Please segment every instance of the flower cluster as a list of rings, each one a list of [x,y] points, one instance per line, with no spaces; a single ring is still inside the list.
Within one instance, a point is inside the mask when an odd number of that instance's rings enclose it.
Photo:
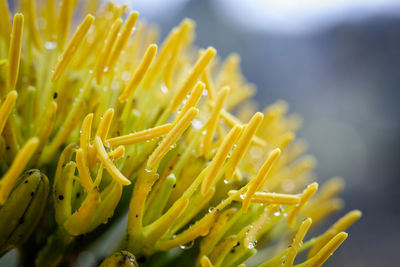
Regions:
[[[100,236],[122,218],[127,220],[126,237],[116,241],[116,246],[101,266],[117,266],[120,262],[136,266],[135,256],[139,261],[147,258],[148,265],[159,256],[166,261],[179,260],[191,265],[206,266],[293,266],[297,254],[309,249],[306,260],[294,266],[321,266],[347,237],[345,230],[362,215],[358,210],[347,213],[323,234],[302,243],[308,231],[344,205],[337,196],[343,186],[341,178],[333,178],[318,192],[318,183],[312,182],[315,160],[306,151],[305,143],[294,137],[301,124],[301,117],[288,113],[287,103],[279,101],[258,113],[250,99],[256,89],[240,74],[240,57],[234,53],[222,62],[214,48],[198,49],[193,45],[195,23],[187,18],[170,32],[159,49],[157,45],[158,28],[138,21],[138,12],[129,12],[127,7],[109,3],[99,7],[98,1],[49,0],[36,5],[34,1],[20,1],[15,5],[18,12],[12,17],[6,0],[0,0],[0,94],[3,98],[0,108],[0,172],[0,255],[15,247],[21,248],[21,261],[35,262],[36,266],[55,266],[72,262],[80,250],[96,242]],[[29,167],[35,168],[19,177]],[[81,20],[75,31],[75,21]]]

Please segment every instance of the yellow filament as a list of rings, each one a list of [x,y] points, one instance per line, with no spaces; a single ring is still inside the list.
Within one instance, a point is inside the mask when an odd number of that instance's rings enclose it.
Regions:
[[[60,4],[60,12],[58,20],[58,38],[57,42],[58,44],[58,48],[63,49],[65,43],[69,33],[70,23],[71,25],[72,11],[73,2],[69,0],[62,0]]]
[[[81,129],[80,140],[80,148],[82,149],[82,153],[83,161],[86,165],[88,161],[88,153],[90,146],[91,130],[93,118],[93,113],[90,113],[84,118]]]
[[[187,94],[193,87],[204,70],[211,61],[216,54],[216,50],[214,48],[210,47],[209,47],[199,58],[188,77],[187,78],[174,97],[171,103],[170,110],[172,112],[176,110],[182,102],[186,96]]]
[[[214,102],[215,96],[214,86],[210,77],[210,75],[208,69],[205,69],[203,73],[201,79],[204,83],[206,86],[206,87],[208,94],[210,100]]]
[[[78,170],[80,177],[80,182],[82,186],[86,191],[86,192],[90,192],[93,182],[90,175],[89,169],[85,161],[84,156],[84,152],[82,148],[79,148],[76,152],[76,162]]]
[[[121,145],[126,145],[135,144],[143,142],[157,138],[166,134],[172,129],[173,125],[173,124],[168,123],[160,126],[148,129],[138,132],[126,135],[113,138],[107,139],[107,141],[111,147],[115,147]]]
[[[344,186],[344,182],[342,178],[340,177],[333,177],[323,185],[323,186],[316,197],[318,200],[322,202],[322,201],[327,200],[333,197],[334,197],[343,190]]]
[[[221,109],[221,117],[229,127],[232,127],[237,124],[242,124],[242,122],[240,120],[230,113],[223,109],[222,111]],[[253,144],[260,146],[265,147],[267,146],[267,142],[260,138],[254,135],[251,140]]]
[[[185,104],[182,108],[180,112],[177,116],[175,120],[178,121],[190,108],[195,107],[200,99],[205,87],[205,85],[201,82],[199,81],[196,85],[192,92],[191,92],[190,96]]]
[[[14,17],[13,24],[11,34],[9,51],[8,60],[8,66],[7,85],[10,90],[14,89],[18,78],[20,61],[21,48],[22,44],[22,39],[24,20],[24,16],[18,12]]]
[[[132,183],[119,171],[119,170],[113,163],[111,159],[109,157],[103,145],[103,143],[100,137],[96,135],[95,140],[95,145],[97,152],[98,157],[108,172],[115,180],[123,185],[128,185]]]
[[[109,108],[104,114],[99,124],[96,134],[96,136],[99,136],[102,141],[103,142],[104,142],[108,134],[110,127],[114,114],[114,110],[113,108]]]
[[[87,232],[90,226],[90,222],[96,210],[100,203],[100,193],[98,188],[94,188],[94,189],[90,191],[85,199],[82,203],[78,210],[73,213],[70,218],[67,219],[64,223],[64,227],[70,234],[75,236],[83,234]]]
[[[262,188],[266,181],[268,177],[268,175],[274,163],[279,156],[281,152],[279,148],[275,148],[277,149],[272,150],[267,159],[262,166],[256,176],[250,183],[244,199],[242,203],[242,209],[244,213],[246,213],[251,200],[255,192]]]
[[[2,38],[4,38],[5,42],[8,43],[10,35],[11,25],[10,20],[11,22],[11,13],[10,13],[7,0],[0,0],[0,14],[2,14],[0,17],[0,33]]]
[[[227,181],[231,180],[235,171],[238,166],[241,159],[242,159],[250,144],[252,139],[261,123],[264,117],[262,113],[258,112],[251,119],[248,125],[244,129],[243,133],[239,138],[237,146],[233,152],[227,164],[226,172],[225,177]]]
[[[293,132],[289,132],[285,134],[284,134],[281,139],[281,141],[279,145],[279,147],[283,152],[287,147],[295,138],[295,134]]]
[[[203,140],[203,155],[207,157],[211,149],[211,143],[219,121],[221,110],[222,110],[229,92],[229,87],[224,87],[219,93],[214,107],[209,120],[207,123],[206,128],[206,133]]]
[[[165,64],[169,57],[171,53],[172,48],[173,48],[176,41],[179,33],[179,29],[173,29],[166,39],[163,44],[160,50],[160,52],[148,74],[146,79],[144,83],[144,87],[147,89],[151,88],[157,77],[160,73],[162,68]]]
[[[136,70],[133,76],[124,90],[120,96],[118,100],[122,102],[128,100],[133,94],[140,84],[147,72],[156,54],[157,50],[157,45],[153,44],[151,44],[147,49],[140,64]]]
[[[96,79],[98,84],[101,83],[102,76],[105,71],[106,65],[109,59],[110,55],[112,51],[112,48],[117,38],[117,36],[121,28],[123,22],[121,18],[118,18],[112,25],[112,26],[104,42],[101,52],[100,51],[99,59],[96,70]]]
[[[236,140],[240,134],[242,130],[242,126],[238,125],[231,129],[231,130],[227,136],[225,137],[223,142],[216,152],[216,154],[207,169],[208,169],[203,181],[201,185],[201,192],[204,196],[209,190],[223,165]]]
[[[301,246],[304,238],[306,234],[312,223],[312,219],[311,218],[307,218],[307,219],[303,221],[298,230],[295,236],[291,246],[288,251],[288,254],[282,266],[287,267],[291,267],[298,252],[298,250]]]
[[[137,21],[139,14],[138,12],[132,12],[128,17],[112,49],[109,60],[107,64],[107,66],[110,70],[114,65],[118,59],[122,51],[124,50],[131,35],[133,27],[134,27]]]
[[[30,34],[34,44],[39,50],[41,47],[41,43],[39,35],[39,31],[37,21],[35,8],[34,3],[36,2],[29,0],[25,0],[24,3],[24,8],[26,8],[27,16],[27,22],[29,33]]]
[[[325,244],[332,238],[337,234],[346,230],[354,223],[361,218],[362,213],[358,210],[354,210],[349,212],[340,219],[325,232],[322,237],[317,241],[309,252],[308,254],[308,258],[310,258],[314,256],[322,247]]]
[[[168,250],[172,248],[176,247],[180,245],[186,244],[200,236],[204,236],[207,235],[211,227],[218,216],[219,212],[213,212],[206,215],[189,228],[176,236],[174,239],[163,241],[159,241],[156,247],[158,247],[162,250]]]
[[[295,222],[295,220],[300,211],[307,202],[315,193],[318,189],[318,184],[314,182],[315,183],[310,184],[304,191],[300,198],[300,203],[293,208],[289,213],[287,217],[287,221],[290,226],[294,226],[293,225]]]
[[[125,147],[123,146],[118,146],[117,148],[108,153],[109,157],[113,159],[118,159],[123,157],[125,153]]]
[[[344,232],[340,232],[331,239],[314,257],[310,265],[310,267],[318,267],[322,265],[333,253],[347,238],[348,234]]]
[[[147,169],[151,170],[157,166],[160,161],[176,142],[178,139],[189,126],[193,120],[197,115],[199,111],[197,108],[192,107],[188,111],[179,121],[175,122],[171,130],[165,137],[159,145],[153,152],[150,156],[147,163]]]
[[[15,92],[14,90],[9,93],[3,103],[1,104],[0,109],[0,134],[2,133],[5,125],[12,111],[16,101],[18,95],[16,91]]]
[[[191,39],[191,34],[193,33],[193,29],[195,25],[195,24],[192,20],[188,19],[184,19],[181,24],[179,28],[179,33],[172,49],[170,59],[168,63],[165,68],[164,75],[164,81],[167,88],[171,88],[171,83],[172,75],[173,75],[176,64],[179,58],[179,54],[186,42]]]
[[[252,197],[251,200],[252,203],[274,204],[285,205],[295,205],[299,203],[300,201],[300,197],[296,195],[277,193],[256,192]],[[235,190],[230,190],[228,193],[229,197],[230,196],[236,195],[234,200],[238,201],[242,201],[243,200],[240,196],[236,194],[239,191]]]
[[[3,205],[7,199],[17,179],[29,161],[39,143],[39,139],[36,137],[32,137],[34,138],[29,139],[21,149],[16,156],[11,165],[6,173],[2,178],[0,182],[0,205]]]
[[[201,267],[213,267],[213,266],[210,260],[207,256],[203,256],[201,259],[200,264],[201,262]]]
[[[82,43],[86,35],[94,21],[94,16],[90,15],[87,15],[83,22],[79,25],[71,40],[68,44],[61,56],[55,68],[52,78],[53,82],[59,79],[61,75],[62,75],[78,49]]]

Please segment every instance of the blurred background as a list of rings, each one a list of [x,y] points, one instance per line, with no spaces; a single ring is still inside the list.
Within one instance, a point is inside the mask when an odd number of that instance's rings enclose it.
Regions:
[[[160,24],[163,37],[186,16],[197,22],[197,37],[195,42],[199,47],[215,46],[220,56],[225,57],[232,52],[238,52],[242,58],[242,71],[249,81],[258,87],[257,99],[261,108],[281,98],[289,103],[292,112],[301,114],[304,119],[304,126],[299,136],[308,140],[310,152],[318,158],[317,172],[319,182],[336,175],[344,177],[347,184],[343,197],[346,203],[344,211],[333,216],[331,223],[347,211],[357,208],[363,211],[363,218],[349,230],[349,238],[325,266],[398,266],[398,253],[400,249],[400,232],[398,227],[400,220],[399,160],[400,146],[400,109],[399,104],[400,74],[400,0],[394,0],[242,0],[152,0],[126,1],[148,21]]]

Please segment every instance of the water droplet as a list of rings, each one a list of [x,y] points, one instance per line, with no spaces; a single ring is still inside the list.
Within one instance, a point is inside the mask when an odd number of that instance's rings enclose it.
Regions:
[[[208,95],[208,91],[207,90],[203,90],[202,94],[203,96],[207,96]]]
[[[224,184],[228,184],[229,182],[229,181],[225,179],[223,180]]]
[[[108,72],[109,68],[107,65],[103,70],[103,72]]]
[[[163,82],[160,86],[160,89],[163,94],[167,94],[169,90]]]
[[[201,129],[203,127],[203,123],[199,120],[198,119],[194,119],[192,123],[193,128],[197,129]]]
[[[130,80],[131,76],[130,72],[126,71],[124,71],[121,75],[121,79],[126,82]]]
[[[240,197],[243,201],[245,198],[245,194],[240,194]]]
[[[57,42],[45,42],[45,48],[48,50],[54,50],[57,46]]]
[[[280,216],[282,214],[280,213],[282,212],[278,211],[274,213],[274,216]]]
[[[89,74],[93,74],[93,70],[91,68],[89,71]]]
[[[215,209],[215,207],[210,207],[208,210],[209,213],[212,213]]]
[[[184,250],[187,250],[192,248],[194,244],[194,240],[190,241],[189,243],[181,245],[179,247]]]
[[[255,247],[255,246],[254,242],[250,242],[248,246],[249,249],[254,249]]]

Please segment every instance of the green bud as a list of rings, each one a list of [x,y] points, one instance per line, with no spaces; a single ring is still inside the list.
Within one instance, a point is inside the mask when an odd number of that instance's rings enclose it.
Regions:
[[[28,171],[18,179],[9,197],[3,206],[0,207],[0,255],[20,245],[27,240],[36,227],[40,219],[46,205],[49,189],[49,185],[48,178],[38,170],[31,170]]]
[[[108,257],[101,263],[100,267],[137,267],[139,266],[134,255],[127,251],[120,251],[114,253]]]

